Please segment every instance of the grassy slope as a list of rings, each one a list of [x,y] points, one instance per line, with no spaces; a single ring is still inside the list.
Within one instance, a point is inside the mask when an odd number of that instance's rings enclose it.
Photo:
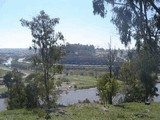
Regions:
[[[160,111],[160,103],[153,103],[150,105],[145,105],[142,103],[126,103],[119,107],[107,105],[106,110],[107,108],[107,112],[102,110],[103,106],[98,104],[80,104],[63,108],[65,112],[65,114],[63,115],[52,113],[51,116],[52,114],[51,120],[160,120],[159,109]],[[34,120],[39,117],[38,116],[30,111],[22,110],[14,110],[10,111],[0,112],[0,120],[5,120],[3,119],[12,120]],[[42,117],[41,120],[44,120]]]

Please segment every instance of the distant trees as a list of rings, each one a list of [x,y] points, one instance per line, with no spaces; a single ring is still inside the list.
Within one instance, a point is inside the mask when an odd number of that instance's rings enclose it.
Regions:
[[[92,45],[88,45],[74,44],[68,44],[67,49],[70,54],[76,54],[82,56],[87,56],[88,55],[93,56],[95,53],[95,47]]]
[[[68,54],[62,58],[61,63],[70,64],[88,65],[103,65],[107,62],[101,57],[96,56],[96,50],[94,46],[93,45],[89,45],[73,44],[68,44],[67,47],[67,52]]]
[[[62,46],[64,39],[64,38],[61,32],[56,33],[55,31],[55,27],[59,22],[59,18],[50,18],[44,11],[40,11],[40,14],[35,17],[34,16],[32,21],[28,21],[23,19],[20,20],[22,24],[22,26],[28,27],[31,31],[32,35],[34,39],[32,40],[33,46],[32,45],[31,49],[35,50],[36,55],[33,58],[33,60],[36,65],[40,65],[41,63],[43,70],[43,76],[45,92],[45,99],[47,107],[47,117],[48,115],[48,111],[50,108],[51,107],[50,102],[50,88],[51,86],[54,91],[54,87],[52,84],[52,86],[49,84],[53,83],[55,71],[56,63],[61,57],[62,56],[64,51],[63,52]]]

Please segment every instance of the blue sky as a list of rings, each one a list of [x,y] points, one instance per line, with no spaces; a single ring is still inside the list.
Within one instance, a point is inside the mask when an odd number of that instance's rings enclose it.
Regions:
[[[105,19],[103,19],[99,16],[93,14],[92,1],[93,0],[0,0],[0,17],[1,15],[0,22],[0,48],[27,48],[31,45],[32,37],[29,29],[21,26],[20,19],[23,18],[27,20],[32,20],[32,17],[36,16],[42,10],[43,10],[52,18],[56,18],[56,17],[60,18],[60,22],[55,29],[58,31],[62,32],[65,37],[66,41],[72,44],[76,43],[92,45],[99,47],[108,48],[108,43],[110,40],[110,35],[112,39],[112,46],[115,48],[124,48],[124,45],[122,45],[119,39],[118,33],[116,30],[115,26],[110,22],[112,12],[109,10],[107,15]],[[135,44],[131,44],[130,47],[132,48]]]

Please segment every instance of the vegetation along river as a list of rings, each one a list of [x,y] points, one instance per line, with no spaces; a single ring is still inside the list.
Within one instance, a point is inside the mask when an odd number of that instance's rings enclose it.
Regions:
[[[68,106],[66,105],[70,105],[80,102],[78,101],[82,101],[86,99],[86,98],[91,102],[100,100],[99,99],[99,97],[95,94],[97,93],[97,89],[95,88],[91,88],[89,89],[73,90],[65,91],[61,94],[60,95],[60,96],[57,102],[59,104],[64,105]],[[5,99],[0,99],[0,111],[2,111],[6,110],[5,103]],[[160,102],[160,96],[154,98],[154,102]],[[158,90],[158,92],[156,93],[160,94],[160,83],[157,84]]]

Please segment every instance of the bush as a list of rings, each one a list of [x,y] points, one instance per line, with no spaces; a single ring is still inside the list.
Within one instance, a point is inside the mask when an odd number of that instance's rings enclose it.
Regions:
[[[110,102],[110,97],[112,98],[117,92],[119,88],[119,84],[118,84],[117,80],[115,80],[113,76],[111,79],[108,73],[103,75],[102,75],[100,79],[98,80],[97,85],[98,93],[100,94],[98,94],[100,97],[102,102],[104,103],[109,102],[109,104],[112,100]]]
[[[25,89],[26,97],[26,101],[25,105],[26,103],[26,108],[30,109],[31,108],[35,108],[39,106],[38,93],[38,89],[36,84],[31,83],[27,85]]]
[[[39,108],[35,108],[34,110],[33,108],[33,113],[38,115],[39,118],[41,118],[45,116],[45,112],[44,109]]]
[[[25,86],[23,82],[22,81],[22,75],[19,71],[15,70],[14,70],[10,73],[11,75],[11,79],[9,80],[8,91],[8,109],[24,108],[25,104]]]

